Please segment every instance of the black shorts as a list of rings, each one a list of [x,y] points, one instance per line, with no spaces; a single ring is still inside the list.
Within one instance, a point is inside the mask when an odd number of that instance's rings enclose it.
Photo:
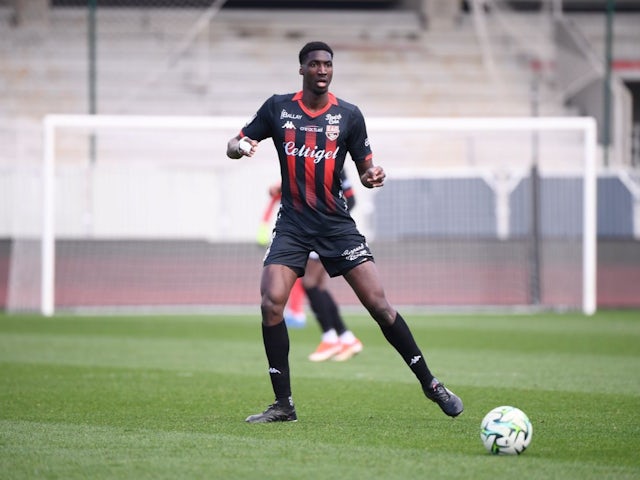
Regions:
[[[352,233],[326,237],[312,236],[297,233],[279,232],[275,233],[264,257],[263,265],[276,264],[285,265],[293,269],[299,277],[303,276],[310,252],[316,251],[326,270],[331,277],[341,276],[359,264],[374,259],[364,237],[357,230]]]

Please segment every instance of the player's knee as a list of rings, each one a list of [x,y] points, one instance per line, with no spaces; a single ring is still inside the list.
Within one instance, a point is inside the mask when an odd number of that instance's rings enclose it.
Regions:
[[[375,321],[381,326],[391,326],[395,318],[395,313],[388,310],[381,310],[371,314]]]
[[[365,306],[374,320],[382,326],[388,326],[392,324],[394,320],[395,316],[395,312],[389,304],[384,297],[372,300],[369,304]]]
[[[283,319],[285,303],[276,301],[274,299],[266,295],[263,295],[261,303],[261,310],[263,323],[266,325],[273,325],[278,323]]]
[[[304,288],[305,292],[307,292],[317,286],[317,282],[315,282],[315,279],[309,278],[305,275],[302,279],[303,290]]]

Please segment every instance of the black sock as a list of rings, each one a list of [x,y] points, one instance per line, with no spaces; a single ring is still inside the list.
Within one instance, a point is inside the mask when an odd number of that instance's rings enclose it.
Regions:
[[[416,343],[408,326],[399,313],[397,313],[395,321],[392,326],[381,326],[381,329],[386,339],[398,352],[420,382],[423,388],[428,388],[433,377],[427,365],[423,355]]]
[[[331,295],[328,290],[320,292],[324,295],[323,296],[327,313],[331,322],[331,327],[335,329],[338,335],[339,336],[346,332],[346,327],[342,318],[339,312],[338,306],[334,299]]]
[[[290,342],[285,322],[280,323],[270,327],[262,325],[263,340],[269,367],[269,372],[272,385],[276,400],[281,401],[287,401],[291,396],[290,375],[288,358]]]
[[[309,300],[310,306],[320,325],[323,332],[326,332],[333,328],[333,324],[323,291],[316,287],[305,289],[305,291]]]

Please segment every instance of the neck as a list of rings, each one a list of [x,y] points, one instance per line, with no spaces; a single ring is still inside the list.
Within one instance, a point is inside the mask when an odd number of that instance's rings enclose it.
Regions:
[[[329,100],[328,92],[320,94],[316,94],[307,90],[304,90],[302,96],[302,102],[305,106],[305,107],[311,111],[317,111],[322,109],[328,104]]]

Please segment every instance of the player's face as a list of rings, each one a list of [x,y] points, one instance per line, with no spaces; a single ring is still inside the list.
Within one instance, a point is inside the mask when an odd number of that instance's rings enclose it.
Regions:
[[[322,50],[309,52],[304,63],[300,67],[300,73],[303,77],[303,89],[310,91],[317,95],[327,93],[332,79],[333,70],[332,57],[329,52]]]

